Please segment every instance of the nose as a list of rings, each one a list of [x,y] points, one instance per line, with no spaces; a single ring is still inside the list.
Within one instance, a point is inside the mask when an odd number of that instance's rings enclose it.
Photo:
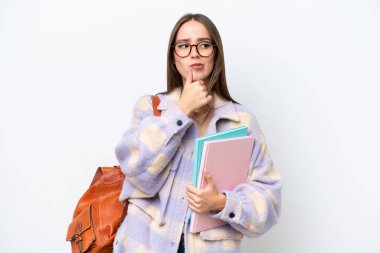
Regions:
[[[200,56],[197,51],[196,45],[191,45],[191,49],[190,54],[191,58],[199,58]]]

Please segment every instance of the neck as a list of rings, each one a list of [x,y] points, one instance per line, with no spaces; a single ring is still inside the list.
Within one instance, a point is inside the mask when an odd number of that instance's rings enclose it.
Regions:
[[[208,121],[211,118],[213,110],[212,109],[212,108],[208,106],[210,105],[206,105],[201,108],[193,112],[191,117],[196,124],[198,125],[202,125]]]

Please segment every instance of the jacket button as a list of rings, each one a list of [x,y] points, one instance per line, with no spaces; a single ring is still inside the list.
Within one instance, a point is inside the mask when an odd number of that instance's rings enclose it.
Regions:
[[[229,212],[229,217],[232,218],[236,217],[235,216],[235,215],[232,211],[230,214]]]
[[[177,120],[177,122],[176,122],[178,126],[182,126],[183,123],[182,120]]]

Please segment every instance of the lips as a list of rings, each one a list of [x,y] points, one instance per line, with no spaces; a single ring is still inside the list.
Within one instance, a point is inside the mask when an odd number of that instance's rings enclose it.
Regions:
[[[204,65],[200,63],[197,63],[190,65],[191,68],[197,70],[198,70],[202,69]]]

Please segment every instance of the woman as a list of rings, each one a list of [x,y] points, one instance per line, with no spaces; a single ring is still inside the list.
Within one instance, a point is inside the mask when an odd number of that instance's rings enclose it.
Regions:
[[[161,116],[154,116],[150,95],[143,96],[136,102],[131,128],[125,132],[121,141],[116,147],[116,156],[126,177],[120,197],[121,201],[129,200],[128,215],[118,230],[114,243],[114,253],[126,252],[188,252],[192,253],[205,252],[240,252],[240,241],[244,235],[250,237],[261,235],[277,222],[280,214],[281,181],[266,148],[264,137],[255,117],[244,107],[233,100],[228,91],[226,82],[222,42],[216,27],[209,18],[200,14],[187,14],[180,18],[174,27],[169,42],[167,72],[167,92],[159,94]],[[217,192],[210,175],[206,177],[208,184],[205,189],[196,189],[191,185],[193,169],[193,151],[195,138],[236,127],[241,125],[247,126],[255,141],[250,166],[248,182],[238,186],[232,191]],[[213,217],[227,221],[226,225],[198,233],[189,233],[189,208],[195,212],[209,212]]]

